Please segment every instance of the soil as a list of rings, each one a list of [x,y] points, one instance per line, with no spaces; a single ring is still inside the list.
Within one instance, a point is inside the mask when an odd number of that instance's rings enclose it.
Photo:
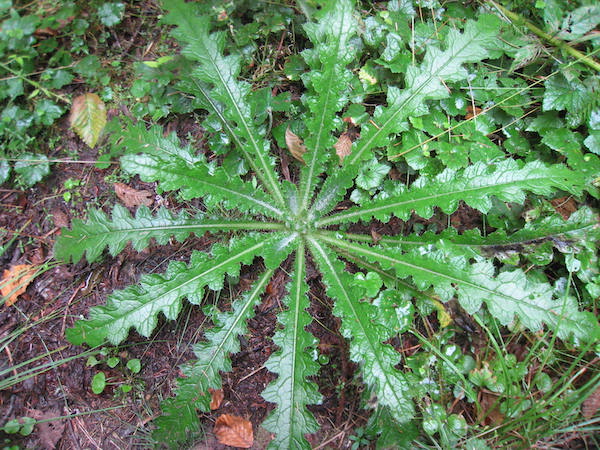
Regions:
[[[129,449],[149,447],[153,419],[160,415],[160,401],[171,395],[181,364],[193,357],[189,343],[200,341],[207,319],[201,308],[185,304],[178,321],[161,321],[149,340],[131,332],[126,345],[109,353],[121,362],[111,369],[106,363],[94,366],[88,365],[89,349],[72,345],[65,339],[65,332],[77,319],[87,316],[91,307],[104,303],[108,294],[136,282],[143,273],[163,272],[168,261],[175,259],[185,261],[193,250],[207,250],[217,238],[209,234],[166,246],[153,245],[139,253],[128,247],[115,258],[106,255],[97,263],[60,264],[53,260],[53,244],[63,228],[86,216],[87,208],[94,207],[109,211],[113,204],[122,202],[116,195],[113,182],[118,172],[116,164],[105,169],[83,163],[53,163],[50,176],[30,189],[16,189],[4,184],[0,189],[0,244],[8,247],[0,257],[0,267],[4,270],[20,263],[44,268],[13,305],[0,308],[0,343],[4,348],[0,361],[0,386],[10,377],[32,369],[32,375],[0,390],[0,425],[13,418],[31,417],[41,422],[29,437],[0,433],[2,445],[46,449]],[[241,351],[232,356],[233,371],[223,374],[224,399],[218,409],[201,416],[206,435],[190,445],[198,449],[225,449],[212,435],[212,428],[218,415],[231,414],[250,420],[255,433],[254,449],[264,449],[272,437],[260,425],[274,407],[259,395],[274,377],[263,365],[276,348],[271,340],[277,323],[276,319],[288,279],[285,264],[274,276],[254,318],[248,322],[249,334],[240,338]],[[316,376],[323,399],[321,404],[310,407],[322,429],[308,438],[313,448],[349,449],[356,429],[366,424],[371,410],[361,409],[361,383],[349,358],[347,344],[340,334],[338,319],[331,314],[331,305],[317,272],[313,270],[309,275],[312,322],[308,330],[317,338],[320,352],[330,360]],[[47,151],[49,158],[57,161],[76,154],[79,161],[94,161],[98,155],[79,140],[63,117],[54,130],[61,137],[61,145]],[[109,41],[124,57],[135,60],[147,45],[140,37],[140,21],[129,15]],[[208,293],[205,303],[227,309],[231,300],[247,287],[261,268],[261,260],[244,268],[237,283],[221,291]],[[126,183],[129,188],[150,192],[151,209],[159,206],[182,207],[174,196],[156,194],[156,185],[133,178]],[[366,226],[353,226],[352,232],[379,234],[401,234],[414,224],[392,219],[388,224],[374,222]],[[460,231],[481,225],[481,214],[463,205],[449,220]],[[202,142],[202,131],[192,118],[183,116],[164,127]],[[105,373],[110,385],[99,395],[92,392],[92,378],[100,371]],[[65,180],[82,180],[69,202],[64,201]],[[421,224],[444,229],[449,217],[439,214]],[[419,344],[406,338],[402,343],[390,342],[401,352],[408,353]],[[134,375],[123,366],[133,357],[141,360],[141,371]],[[280,171],[285,179],[296,179],[284,154]],[[463,317],[465,332],[480,338],[476,325]],[[474,416],[468,405],[457,404],[455,411]],[[141,11],[152,12],[155,7],[152,1],[142,2]],[[108,116],[126,112],[126,106],[120,105]],[[123,393],[123,385],[132,385],[132,391]],[[460,306],[452,315],[460,317]],[[426,323],[425,328],[438,325]]]

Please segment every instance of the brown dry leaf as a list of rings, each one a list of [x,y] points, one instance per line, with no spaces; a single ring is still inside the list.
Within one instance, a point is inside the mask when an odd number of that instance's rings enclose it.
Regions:
[[[587,397],[585,401],[583,402],[581,411],[583,416],[587,419],[592,418],[600,408],[600,387],[599,387]]]
[[[153,193],[147,190],[137,190],[126,185],[122,183],[114,183],[114,187],[116,195],[123,203],[127,207],[133,207],[141,205],[150,206],[153,202]]]
[[[550,201],[552,205],[558,213],[562,216],[564,220],[568,220],[572,213],[577,212],[577,204],[573,197],[565,196]]]
[[[247,420],[240,417],[227,414],[223,414],[217,418],[213,431],[218,440],[221,444],[243,448],[250,448],[253,444],[253,433],[252,424]]]
[[[47,450],[52,450],[56,448],[58,442],[63,436],[66,423],[64,420],[55,420],[62,415],[58,409],[52,409],[45,412],[35,409],[28,409],[27,412],[28,416],[43,422],[36,424],[36,429],[40,442],[40,448]]]
[[[305,163],[303,155],[307,150],[303,143],[302,139],[292,132],[288,126],[285,133],[285,141],[288,149],[294,158],[303,163]]]
[[[334,147],[339,158],[340,164],[342,164],[346,156],[350,155],[352,148],[352,139],[348,132],[343,132],[340,136]]]
[[[215,389],[209,388],[209,391],[211,395],[210,409],[213,410],[218,409],[221,405],[222,402],[224,398],[224,393],[223,389]]]
[[[465,115],[465,119],[468,120],[476,116],[482,112],[482,109],[478,107],[473,107],[472,105],[468,105],[467,108],[467,114]]]
[[[35,266],[24,264],[26,265],[15,265],[8,269],[4,270],[2,278],[0,281],[0,291],[3,297],[6,297],[5,306],[12,306],[16,301],[18,296],[25,292],[26,289],[33,279],[37,268]]]

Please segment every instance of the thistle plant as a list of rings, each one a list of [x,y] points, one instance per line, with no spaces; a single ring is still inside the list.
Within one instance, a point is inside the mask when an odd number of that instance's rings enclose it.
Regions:
[[[212,326],[193,347],[195,358],[184,365],[173,397],[162,403],[163,414],[156,422],[156,436],[176,443],[198,428],[198,411],[209,411],[209,389],[221,388],[221,373],[232,370],[230,355],[240,350],[240,342],[272,276],[285,263],[289,269],[289,282],[273,340],[277,348],[265,365],[276,377],[261,395],[277,405],[262,425],[275,434],[272,448],[310,448],[305,436],[318,430],[318,424],[307,406],[320,403],[316,339],[310,332],[308,266],[314,265],[333,305],[332,314],[340,320],[340,332],[348,342],[349,358],[357,364],[367,393],[394,423],[416,422],[423,412],[414,398],[419,380],[390,341],[414,329],[416,319],[430,306],[455,300],[470,315],[488,314],[497,324],[532,333],[545,330],[574,346],[600,338],[600,328],[593,314],[583,311],[574,295],[553,285],[541,270],[525,270],[497,259],[500,252],[522,253],[523,248],[550,244],[576,254],[578,241],[598,231],[592,211],[582,208],[567,221],[556,216],[538,220],[516,232],[502,230],[484,235],[477,229],[461,234],[450,228],[442,233],[381,234],[350,231],[375,221],[379,224],[418,217],[429,220],[436,211],[450,215],[462,204],[486,214],[499,204],[525,204],[531,200],[571,195],[580,198],[593,188],[586,173],[504,151],[500,143],[478,152],[458,135],[449,145],[462,154],[460,163],[443,164],[419,148],[419,158],[431,159],[414,171],[415,159],[391,157],[408,145],[414,124],[436,113],[444,101],[454,100],[483,61],[499,58],[498,39],[501,23],[497,16],[482,14],[475,20],[453,20],[428,39],[422,49],[412,46],[412,59],[396,59],[388,53],[368,60],[378,42],[386,42],[386,51],[397,41],[409,46],[411,8],[391,2],[385,18],[403,24],[396,35],[372,17],[362,20],[352,0],[336,1],[303,27],[310,44],[301,54],[304,64],[302,101],[278,115],[293,153],[297,183],[282,179],[274,150],[278,145],[273,136],[273,98],[241,78],[242,56],[226,49],[227,33],[213,31],[210,18],[193,14],[193,6],[180,0],[168,0],[164,22],[174,26],[173,35],[181,44],[184,61],[179,86],[214,129],[217,122],[231,143],[227,156],[241,159],[248,171],[234,170],[224,157],[208,160],[204,151],[182,143],[175,134],[165,136],[160,126],[129,125],[120,144],[128,151],[121,159],[122,170],[147,182],[156,182],[161,191],[177,191],[182,200],[202,199],[203,211],[173,213],[163,207],[153,212],[142,205],[134,216],[117,204],[110,215],[92,208],[86,221],[74,220],[72,229],[64,229],[56,247],[57,259],[97,261],[107,247],[111,256],[120,253],[129,242],[135,250],[209,232],[224,238],[208,252],[194,251],[188,263],[173,260],[164,273],[144,275],[138,284],[110,294],[105,305],[92,308],[87,319],[77,321],[66,336],[75,345],[121,344],[133,329],[142,336],[151,336],[160,315],[176,321],[184,299],[195,305],[202,304],[205,289],[221,290],[226,276],[238,277],[243,264],[264,268],[247,291],[224,310],[212,309]],[[360,109],[362,117],[353,136],[346,131],[347,117]],[[370,79],[384,74],[384,97],[370,88]],[[398,176],[388,176],[393,163]]]

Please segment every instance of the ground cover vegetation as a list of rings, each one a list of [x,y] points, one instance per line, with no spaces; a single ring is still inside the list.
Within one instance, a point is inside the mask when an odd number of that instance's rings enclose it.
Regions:
[[[179,448],[203,437],[219,392],[234,396],[228,376],[238,371],[236,354],[250,352],[247,343],[257,332],[270,347],[256,372],[239,371],[241,380],[265,370],[265,384],[253,387],[266,406],[264,415],[246,426],[239,416],[222,414],[211,431],[221,443],[240,447],[303,448],[328,445],[329,440],[316,438],[328,421],[325,405],[333,398],[338,404],[333,424],[346,412],[346,397],[353,396],[361,418],[332,445],[375,448],[534,446],[597,442],[600,373],[598,363],[600,277],[597,258],[600,115],[598,61],[600,8],[590,2],[568,7],[555,0],[530,4],[407,2],[301,2],[275,5],[165,0],[159,26],[171,35],[155,59],[135,63],[130,113],[111,122],[101,162],[119,161],[120,181],[144,183],[169,201],[150,209],[152,194],[120,185],[122,205],[91,208],[59,233],[54,250],[55,261],[94,264],[130,251],[144,252],[192,242],[194,248],[186,259],[172,258],[165,270],[147,274],[129,287],[115,290],[65,331],[70,344],[90,346],[82,355],[94,373],[89,390],[100,396],[113,384],[120,397],[142,392],[145,360],[118,354],[135,334],[152,340],[164,322],[180,320],[191,303],[203,319],[191,347],[193,352],[153,420],[144,422],[146,444]],[[165,130],[160,121],[184,113],[202,127],[201,138]],[[37,421],[13,419],[3,427],[6,433],[29,434]],[[120,22],[124,7],[102,4],[100,22]],[[78,181],[71,179],[62,200],[72,204]],[[108,381],[101,367],[120,368],[120,376]],[[267,429],[267,439],[254,442],[252,430]],[[5,384],[4,390],[22,381],[17,375]],[[257,329],[256,322],[268,318],[267,328]]]

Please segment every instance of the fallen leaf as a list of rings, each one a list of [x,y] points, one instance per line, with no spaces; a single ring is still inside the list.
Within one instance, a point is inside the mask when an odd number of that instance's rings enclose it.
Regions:
[[[288,148],[293,157],[303,163],[305,163],[303,155],[307,150],[303,143],[302,139],[292,132],[288,126],[285,133],[285,141]]]
[[[40,441],[40,447],[47,450],[51,450],[55,449],[58,442],[63,436],[66,423],[64,420],[57,420],[61,416],[60,411],[53,409],[45,412],[35,409],[28,409],[27,412],[28,416],[42,422],[36,424],[37,433]]]
[[[552,205],[558,213],[562,216],[564,220],[568,220],[572,213],[577,212],[577,204],[573,197],[567,196],[551,200]]]
[[[223,389],[214,389],[210,388],[209,391],[211,394],[210,410],[214,410],[219,408],[224,398],[224,394]]]
[[[218,440],[221,444],[243,448],[250,448],[253,444],[253,433],[252,424],[247,420],[240,417],[227,414],[223,414],[217,418],[213,431]]]
[[[350,155],[352,148],[352,139],[348,133],[344,132],[340,136],[334,147],[336,149],[336,153],[339,158],[340,165],[342,164],[346,156]]]
[[[153,202],[153,193],[147,190],[137,190],[126,185],[118,182],[114,184],[115,193],[119,199],[123,202],[126,207],[133,207],[141,205],[150,206]]]
[[[96,144],[107,122],[107,115],[106,108],[104,103],[97,94],[90,93],[86,93],[75,98],[72,104],[69,119],[69,123],[72,128],[89,147],[93,148]]]
[[[600,409],[600,386],[586,398],[582,405],[581,411],[583,416],[587,419],[591,419]]]
[[[10,306],[14,304],[19,296],[24,292],[35,276],[36,267],[31,265],[15,265],[3,272],[2,280],[0,282],[0,291],[2,296],[6,297],[5,305]]]
[[[468,105],[467,108],[467,113],[465,116],[465,120],[468,120],[476,116],[482,112],[482,109],[478,107],[473,107],[472,105]]]

